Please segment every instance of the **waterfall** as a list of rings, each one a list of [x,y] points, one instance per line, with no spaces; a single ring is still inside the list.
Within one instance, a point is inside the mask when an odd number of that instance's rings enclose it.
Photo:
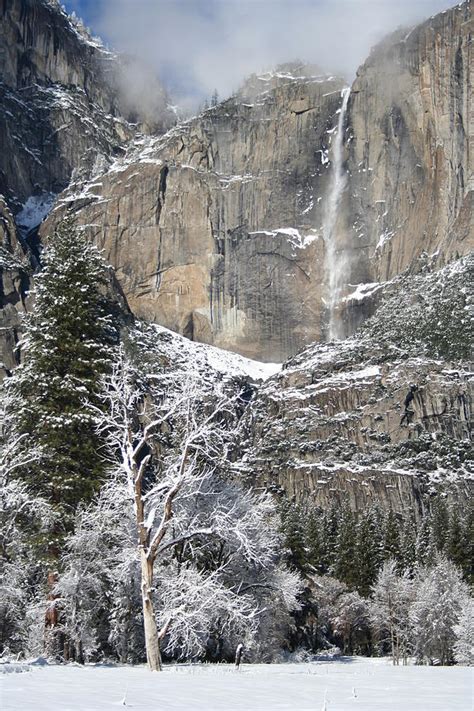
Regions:
[[[322,229],[326,248],[326,265],[328,292],[327,297],[329,315],[328,334],[330,339],[338,338],[340,334],[339,320],[336,312],[336,308],[343,279],[344,262],[336,248],[336,228],[339,204],[346,182],[346,175],[343,168],[344,124],[350,92],[350,86],[341,91],[342,103],[339,113],[337,129],[332,148],[332,174],[326,204]]]

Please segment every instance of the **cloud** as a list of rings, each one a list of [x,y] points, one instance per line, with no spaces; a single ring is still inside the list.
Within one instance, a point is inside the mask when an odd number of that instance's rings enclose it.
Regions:
[[[95,7],[94,29],[104,36],[117,50],[135,55],[155,69],[171,93],[183,102],[197,103],[216,89],[221,97],[229,95],[239,86],[245,76],[297,58],[351,78],[359,65],[367,56],[371,46],[384,35],[401,25],[409,26],[450,6],[450,0],[100,0]]]

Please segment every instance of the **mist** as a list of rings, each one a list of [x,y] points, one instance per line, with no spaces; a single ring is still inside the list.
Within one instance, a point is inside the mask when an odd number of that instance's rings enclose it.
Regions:
[[[154,69],[176,102],[193,107],[217,90],[222,99],[232,94],[249,74],[266,70],[281,63],[297,59],[316,64],[326,71],[344,76],[350,81],[374,44],[385,35],[401,26],[409,27],[426,18],[451,6],[450,0],[100,0],[95,3],[93,29],[117,50],[133,55]]]

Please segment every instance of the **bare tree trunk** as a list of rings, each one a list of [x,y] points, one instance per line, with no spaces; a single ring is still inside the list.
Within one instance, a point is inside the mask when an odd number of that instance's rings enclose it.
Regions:
[[[44,629],[44,650],[47,656],[56,657],[63,653],[63,639],[58,629],[58,610],[54,603],[58,596],[52,592],[57,580],[57,573],[48,570],[47,577],[47,598],[48,606],[45,614]]]
[[[144,625],[145,643],[148,665],[151,671],[161,671],[162,667],[158,631],[151,597],[151,593],[153,578],[153,564],[147,557],[145,552],[142,548],[140,552],[141,562],[141,583]]]

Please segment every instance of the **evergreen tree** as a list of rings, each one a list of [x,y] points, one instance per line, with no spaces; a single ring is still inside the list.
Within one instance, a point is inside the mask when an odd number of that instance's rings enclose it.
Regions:
[[[409,572],[413,570],[416,563],[416,525],[412,516],[408,516],[403,523],[400,546],[400,551],[399,568],[402,572],[405,571]]]
[[[470,585],[474,584],[474,502],[470,502],[466,513],[464,517],[462,526],[463,534],[463,550],[464,552],[462,566],[465,579]]]
[[[384,559],[386,560],[391,559],[397,561],[399,569],[401,566],[402,556],[400,534],[400,528],[398,520],[396,516],[392,510],[389,510],[385,520],[384,535],[384,542],[383,546],[384,550]]]
[[[417,566],[431,565],[433,563],[436,556],[436,549],[433,540],[431,526],[429,518],[426,516],[422,519],[416,540],[415,548],[416,562]]]
[[[355,516],[349,508],[341,510],[341,520],[335,544],[334,561],[332,572],[335,577],[347,584],[350,588],[354,588],[357,580],[357,574],[355,568],[355,554],[356,550],[355,529]]]
[[[375,582],[379,570],[383,561],[383,532],[381,512],[374,506],[362,515],[357,527],[355,555],[355,585],[358,592],[364,597],[369,597],[372,586]]]
[[[301,506],[293,501],[284,500],[280,508],[281,528],[284,538],[284,543],[289,552],[289,561],[296,569],[301,570],[305,568],[307,560],[307,555],[305,547],[305,540],[303,528],[303,515]]]
[[[322,523],[322,549],[321,566],[324,573],[327,573],[334,565],[335,561],[336,541],[339,528],[340,514],[340,509],[334,504],[331,509],[324,513]]]
[[[311,567],[319,573],[323,572],[323,566],[322,561],[323,555],[322,532],[322,516],[321,511],[315,508],[311,508],[307,513],[305,531],[305,543],[307,555],[307,560]]]
[[[433,502],[431,516],[431,527],[433,544],[438,552],[444,552],[447,542],[449,523],[449,513],[445,498],[439,497]]]
[[[101,452],[101,439],[96,430],[95,419],[89,404],[97,402],[101,375],[109,369],[110,349],[116,338],[116,332],[108,315],[106,300],[99,289],[106,284],[106,267],[99,253],[73,226],[70,220],[62,222],[49,240],[43,255],[43,268],[35,280],[35,300],[32,312],[25,320],[22,347],[22,362],[6,385],[12,406],[7,414],[9,437],[15,444],[16,456],[28,463],[16,468],[15,475],[29,486],[32,493],[43,497],[52,504],[61,522],[49,544],[49,552],[56,558],[62,536],[72,529],[75,511],[80,501],[89,500],[97,488],[106,467]]]
[[[446,538],[446,545],[445,552],[448,558],[458,566],[463,569],[465,561],[465,543],[463,527],[457,509],[452,505],[449,512],[449,523]]]

